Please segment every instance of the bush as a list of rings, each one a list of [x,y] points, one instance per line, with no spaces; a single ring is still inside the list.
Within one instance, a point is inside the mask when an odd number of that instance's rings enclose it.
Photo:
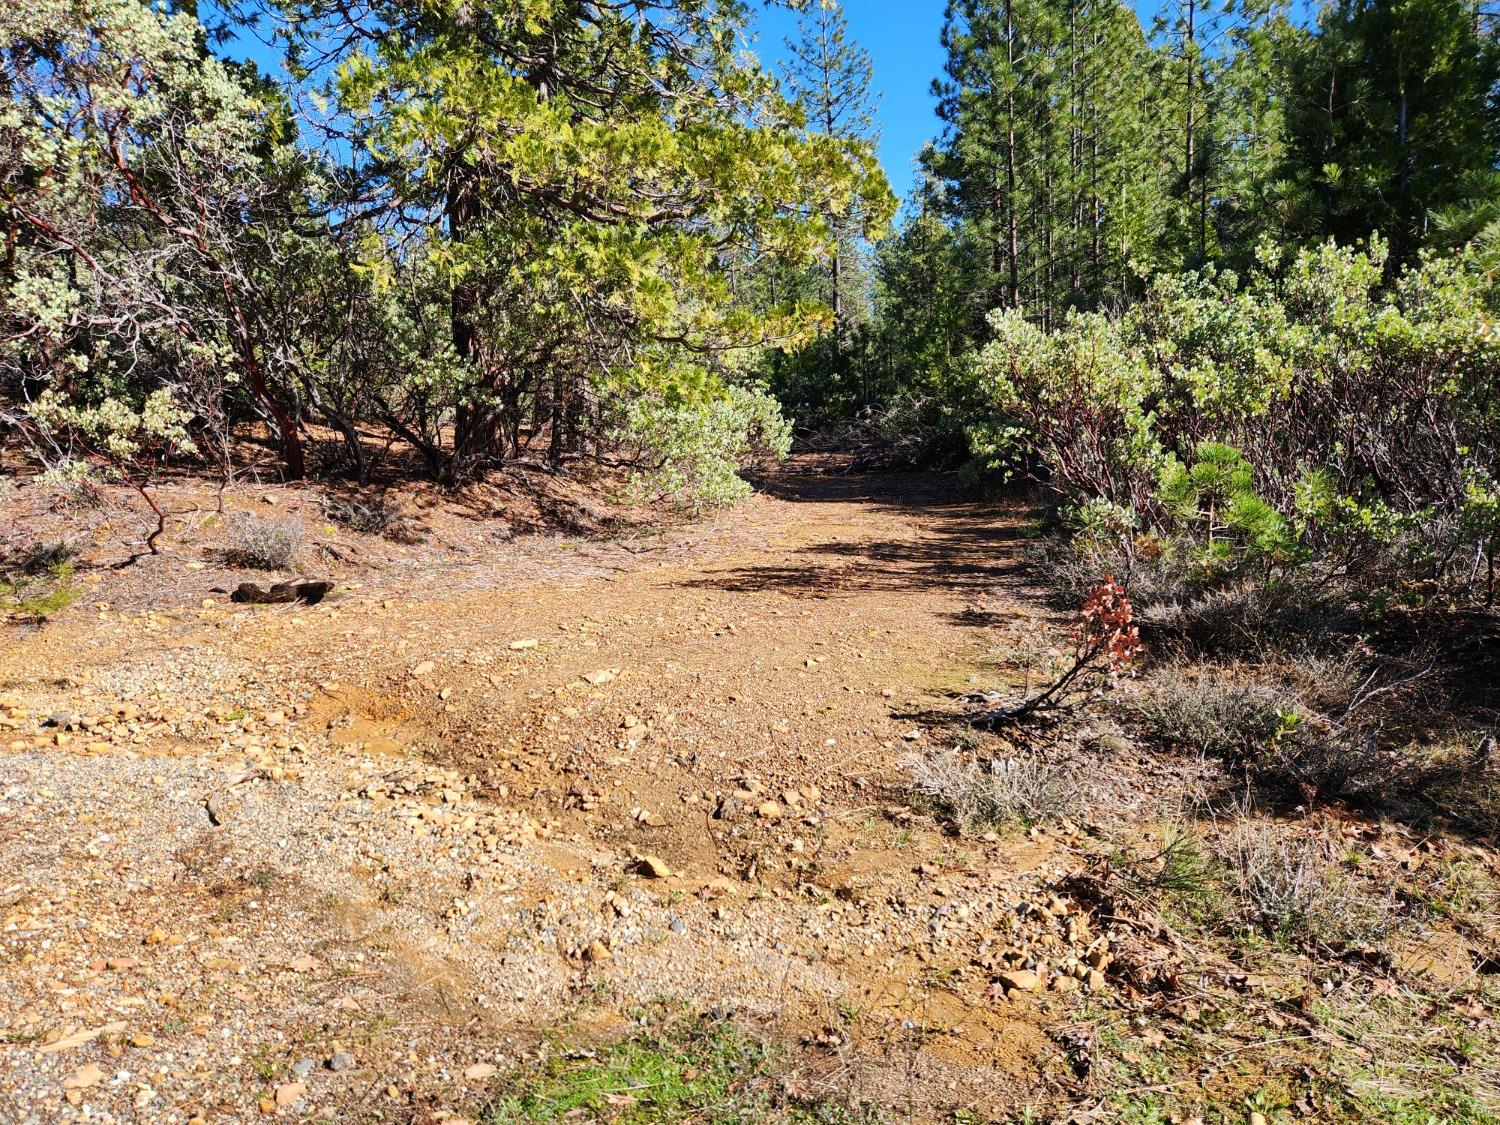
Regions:
[[[786,458],[791,446],[791,430],[774,399],[760,390],[730,386],[697,402],[643,396],[630,403],[617,439],[636,450],[641,467],[634,473],[633,488],[642,499],[671,498],[690,507],[726,505],[744,498],[751,488],[739,475],[740,459],[759,452],[778,459]]]
[[[1280,736],[1284,736],[1297,713],[1297,704],[1281,688],[1248,678],[1235,669],[1175,666],[1159,672],[1132,701],[1132,708],[1151,736],[1163,744],[1235,762],[1257,758]]]
[[[350,497],[326,499],[324,506],[326,515],[332,521],[362,534],[376,534],[399,543],[420,542],[421,530],[418,525],[382,498],[367,500]]]
[[[1348,661],[1307,658],[1270,667],[1174,664],[1159,671],[1133,699],[1130,707],[1150,736],[1168,746],[1202,753],[1246,769],[1260,784],[1285,791],[1305,802],[1321,796],[1384,803],[1405,797],[1420,777],[1419,761],[1411,754],[1382,742],[1386,714],[1362,714],[1369,678],[1359,677],[1357,666]]]
[[[330,520],[358,532],[368,534],[384,534],[392,524],[394,517],[392,509],[382,500],[365,501],[355,498],[342,499],[330,498],[324,502],[325,513]]]
[[[1231,865],[1245,919],[1274,937],[1299,944],[1344,946],[1374,944],[1390,935],[1397,918],[1393,891],[1380,895],[1337,862],[1335,844],[1323,837],[1292,831],[1277,825],[1240,822],[1230,838]]]
[[[227,532],[225,545],[221,553],[224,561],[231,566],[263,570],[282,570],[290,567],[303,542],[303,533],[299,526],[291,522],[267,520],[249,513],[241,513],[233,517]]]
[[[944,748],[910,756],[904,761],[916,798],[949,816],[965,830],[993,827],[1016,822],[1027,824],[1079,814],[1085,801],[1070,769],[1033,754],[993,760],[983,765],[977,756],[961,750]]]
[[[1145,300],[1122,315],[1075,314],[1049,335],[1012,310],[992,314],[995,337],[974,359],[991,399],[992,418],[974,431],[977,451],[1013,472],[1035,472],[1096,538],[1101,528],[1117,549],[1132,557],[1143,548],[1186,557],[1203,589],[1243,575],[1265,581],[1304,568],[1384,597],[1384,580],[1394,575],[1408,588],[1413,576],[1492,599],[1500,540],[1500,417],[1494,388],[1500,384],[1500,341],[1486,313],[1487,283],[1465,256],[1423,261],[1383,289],[1384,245],[1364,250],[1322,246],[1285,262],[1269,251],[1248,279],[1218,271],[1157,279]]]

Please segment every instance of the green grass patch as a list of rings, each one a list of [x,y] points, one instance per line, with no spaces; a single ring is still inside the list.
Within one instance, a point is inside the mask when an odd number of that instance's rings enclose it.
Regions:
[[[835,1125],[875,1122],[879,1118],[866,1108],[853,1109],[838,1103],[801,1099],[788,1093],[781,1078],[785,1071],[785,1054],[746,1035],[728,1022],[688,1019],[666,1022],[596,1051],[558,1053],[530,1076],[519,1076],[519,1088],[487,1107],[480,1119],[487,1125],[502,1125],[600,1119],[623,1125],[649,1125],[691,1121],[714,1125],[733,1125],[766,1122]],[[515,1089],[518,1078],[512,1075],[505,1084]]]
[[[21,617],[40,622],[73,604],[82,596],[82,592],[70,583],[76,569],[71,562],[64,560],[48,564],[42,572],[24,570],[8,579],[0,579],[0,610],[7,610]]]

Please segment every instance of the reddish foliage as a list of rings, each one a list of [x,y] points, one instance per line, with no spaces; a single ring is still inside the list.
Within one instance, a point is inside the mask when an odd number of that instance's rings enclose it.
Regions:
[[[1134,619],[1133,606],[1122,585],[1109,575],[1090,591],[1082,606],[1080,623],[1075,627],[1074,636],[1081,662],[1101,657],[1106,661],[1111,674],[1115,674],[1138,657],[1144,651]]]
[[[1059,710],[1083,705],[1102,694],[1104,687],[1144,652],[1135,621],[1133,606],[1120,583],[1111,576],[1106,576],[1089,593],[1083,604],[1078,622],[1071,632],[1074,651],[1070,665],[1044,689],[1013,706],[992,708],[970,720],[975,725],[989,727],[1018,720],[1034,713]]]

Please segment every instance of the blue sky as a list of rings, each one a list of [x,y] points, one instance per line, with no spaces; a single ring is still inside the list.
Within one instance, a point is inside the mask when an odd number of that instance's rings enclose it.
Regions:
[[[944,61],[938,35],[943,21],[944,0],[843,0],[851,37],[868,51],[872,57],[875,90],[880,96],[876,114],[881,128],[880,157],[896,194],[903,197],[913,185],[912,161],[924,142],[934,137],[940,128],[930,90],[933,79],[939,75]],[[759,40],[753,47],[764,60],[774,63],[783,52],[783,40],[796,31],[794,14],[774,8],[761,14]]]

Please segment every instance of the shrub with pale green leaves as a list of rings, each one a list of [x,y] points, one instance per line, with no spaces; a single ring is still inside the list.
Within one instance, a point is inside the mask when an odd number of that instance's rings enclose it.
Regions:
[[[741,459],[758,452],[782,460],[791,450],[791,428],[774,398],[759,390],[731,385],[720,392],[695,401],[651,395],[639,397],[629,405],[620,432],[621,443],[638,451],[639,465],[632,478],[633,489],[641,499],[669,498],[693,507],[731,504],[743,498],[751,489],[739,474]]]
[[[1224,576],[1249,573],[1264,578],[1322,560],[1345,577],[1441,581],[1493,598],[1500,538],[1500,331],[1487,311],[1488,283],[1466,255],[1425,259],[1386,285],[1384,245],[1377,240],[1367,249],[1323,245],[1286,259],[1268,248],[1249,277],[1217,270],[1155,280],[1146,299],[1119,317],[1073,313],[1057,331],[1045,332],[1013,310],[991,315],[995,338],[974,357],[975,371],[990,395],[992,417],[970,431],[976,452],[1012,472],[1033,472],[1072,510],[1086,541],[1115,543],[1128,556],[1141,541],[1192,543],[1203,566]]]

